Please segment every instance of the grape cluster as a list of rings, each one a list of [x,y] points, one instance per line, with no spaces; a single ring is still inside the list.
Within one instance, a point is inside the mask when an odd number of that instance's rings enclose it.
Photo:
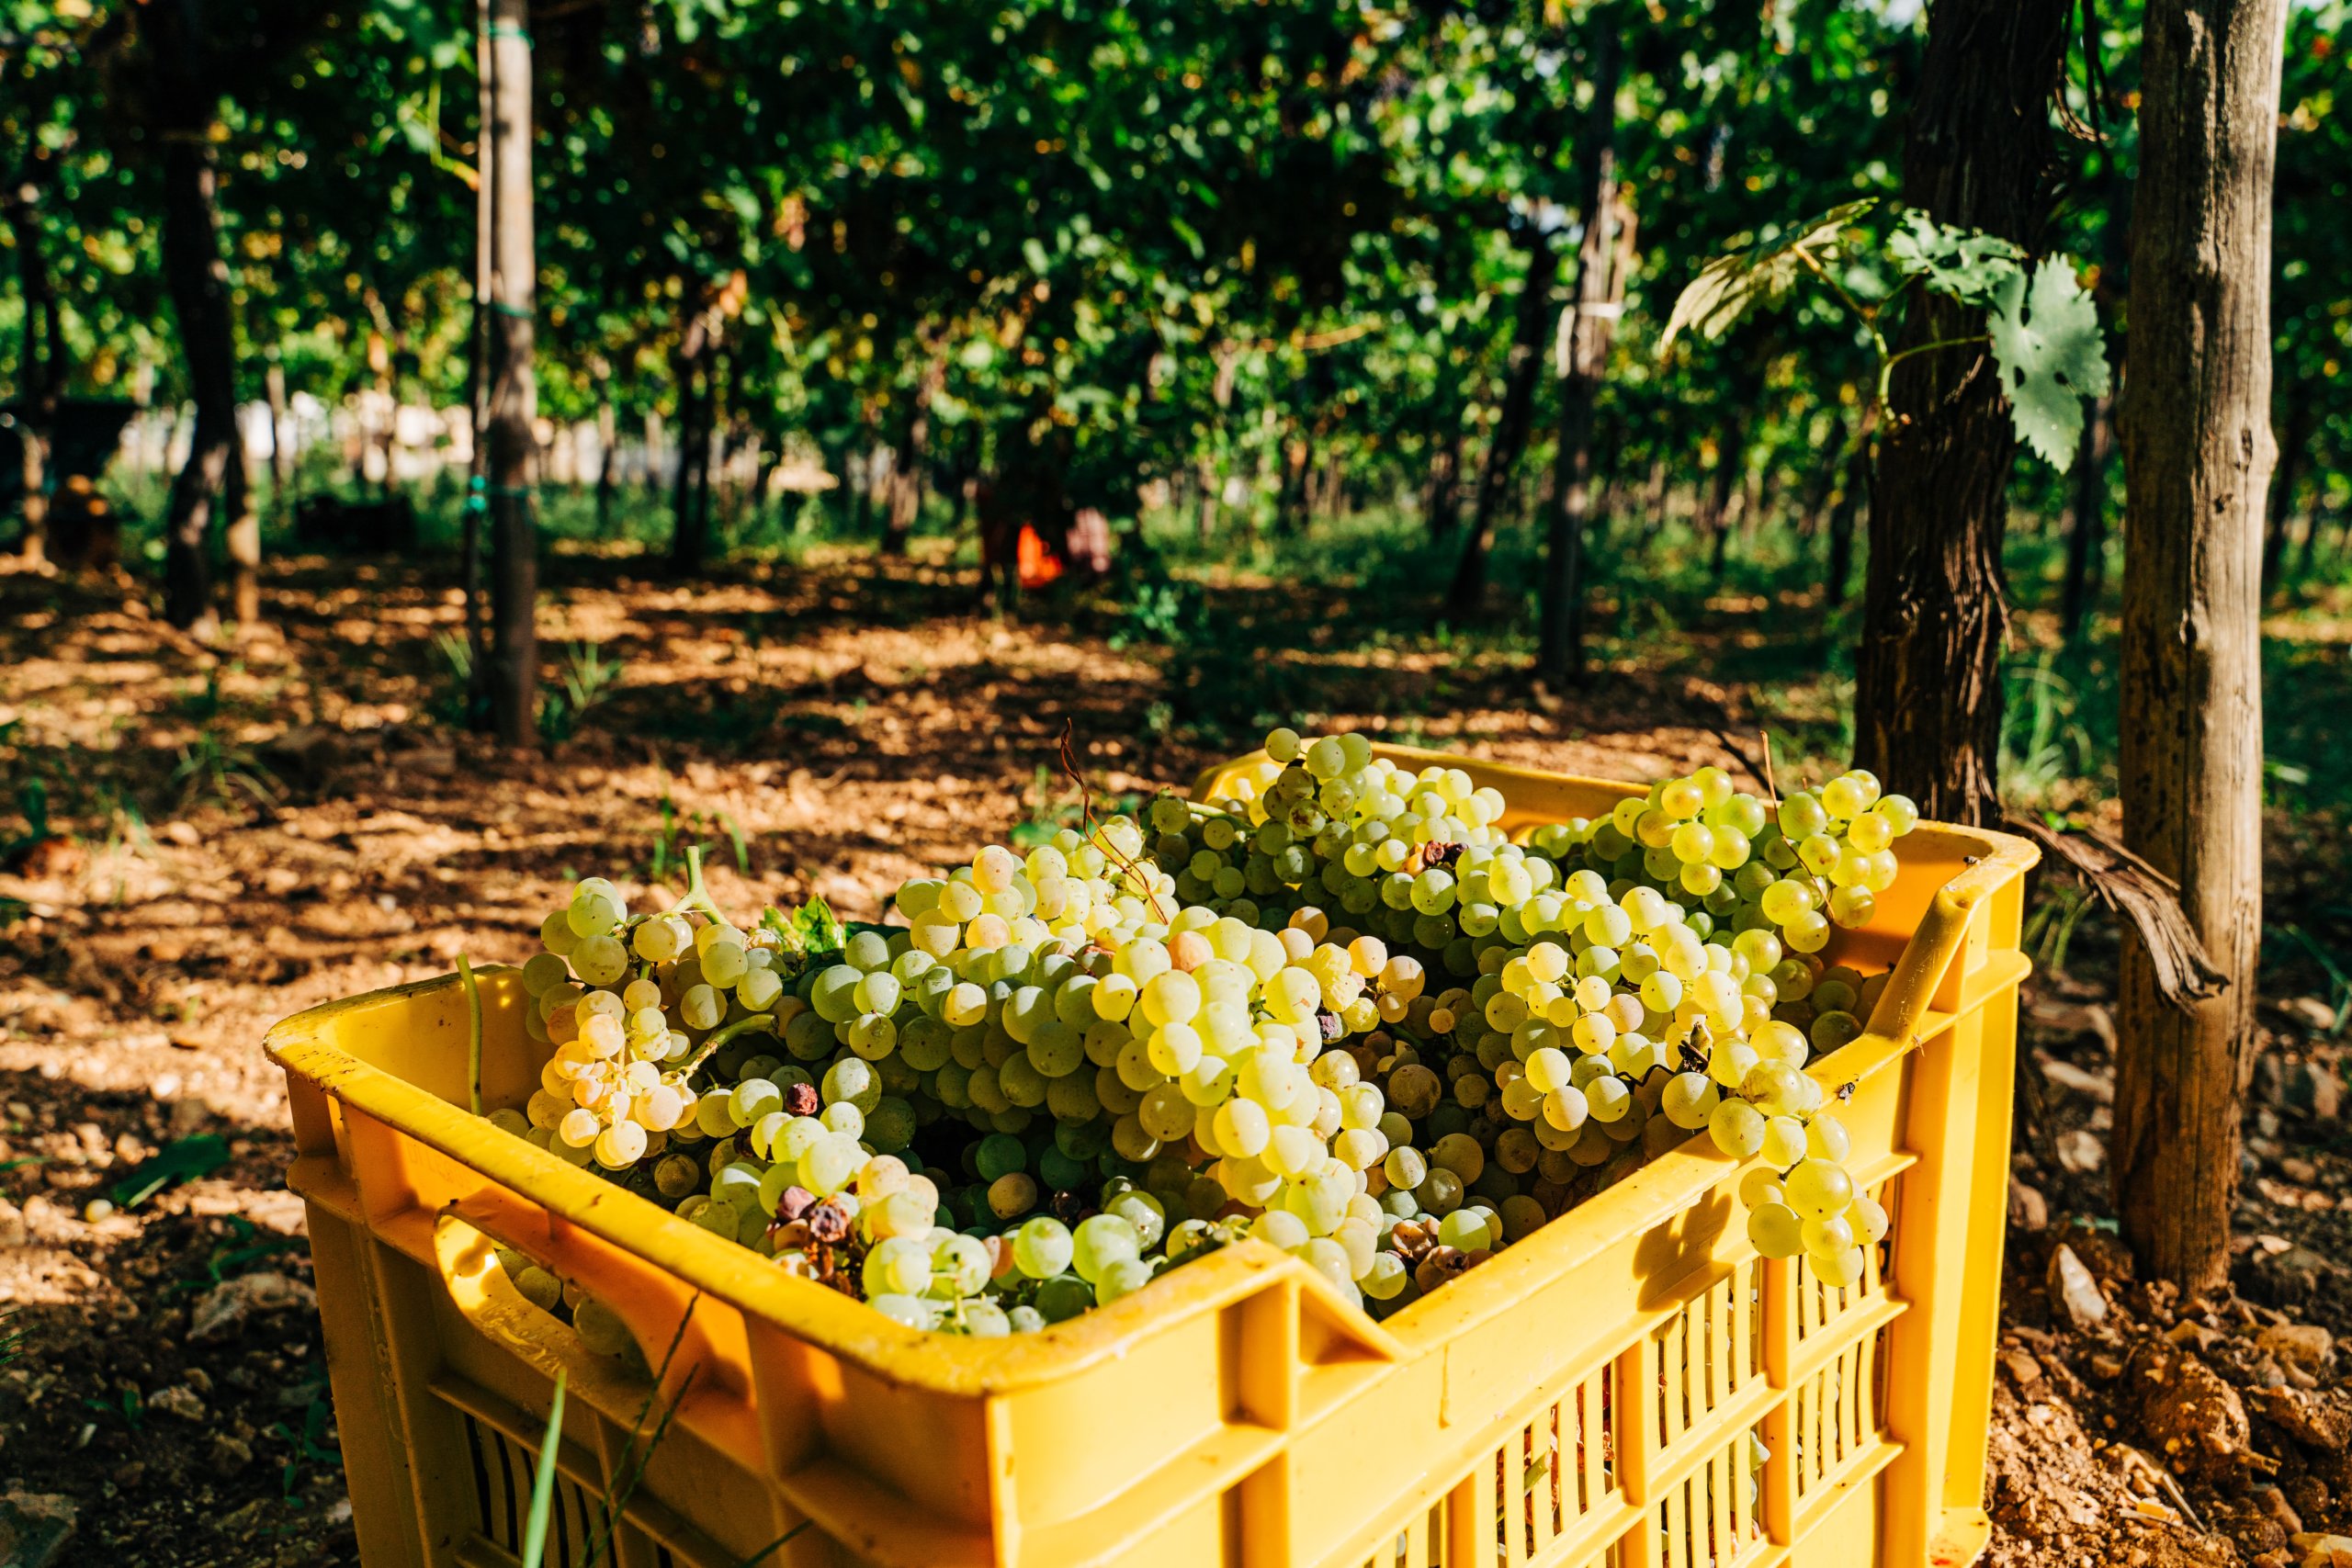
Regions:
[[[610,1171],[628,1170],[663,1149],[669,1134],[698,1112],[698,1096],[689,1081],[705,1055],[697,1047],[725,1038],[724,1025],[764,1019],[786,990],[774,950],[729,924],[710,905],[697,876],[695,891],[676,909],[631,916],[616,885],[600,877],[580,882],[566,908],[548,915],[540,931],[543,952],[525,964],[522,980],[533,1002],[525,1021],[531,1036],[554,1045],[537,1090],[521,1112],[501,1112],[510,1128],[576,1164],[596,1163]]]
[[[1375,1316],[1395,1312],[1701,1129],[1735,1157],[1766,1159],[1743,1183],[1757,1247],[1849,1284],[1886,1222],[1841,1169],[1847,1139],[1803,1065],[1853,1037],[1883,980],[1822,962],[1827,925],[1863,922],[1916,814],[1859,773],[1770,811],[1715,769],[1660,784],[1600,821],[1546,825],[1518,845],[1503,831],[1504,800],[1458,770],[1399,768],[1354,734],[1307,739],[1280,729],[1227,797],[1200,806],[1171,795],[1023,852],[991,845],[947,875],[903,884],[891,926],[854,929],[811,953],[772,912],[747,933],[721,916],[695,873],[676,908],[632,916],[612,883],[591,877],[541,928],[546,952],[525,967],[531,1030],[554,1048],[529,1106],[493,1118],[579,1165],[592,1162],[689,1220],[919,1327],[986,1336],[1030,1330],[1124,1297],[1184,1259],[1250,1236],[1295,1255]]]
[[[1861,769],[1839,776],[1816,792],[1793,792],[1772,812],[1762,798],[1736,790],[1728,773],[1711,766],[1623,800],[1607,818],[1548,825],[1533,834],[1534,846],[1566,864],[1594,870],[1613,889],[1644,885],[1694,905],[1691,919],[1704,931],[1771,931],[1796,954],[1818,953],[1836,929],[1865,926],[1875,912],[1875,897],[1892,886],[1899,869],[1892,846],[1918,823],[1917,806],[1901,795],[1883,795],[1878,779]]]

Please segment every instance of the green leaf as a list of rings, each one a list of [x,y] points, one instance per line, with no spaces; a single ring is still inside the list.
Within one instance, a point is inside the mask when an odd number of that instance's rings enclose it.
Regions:
[[[567,1390],[567,1371],[559,1370],[552,1391],[550,1415],[537,1460],[529,1507],[520,1557],[523,1568],[540,1568],[554,1509],[554,1495]]]
[[[1928,288],[1967,304],[1988,304],[1997,288],[2023,273],[2024,251],[2006,239],[1937,222],[1917,208],[1905,210],[1903,225],[1889,238],[1886,254],[1903,274],[1924,278]]]
[[[1732,252],[1710,261],[1676,299],[1659,344],[1660,357],[1667,355],[1679,333],[1690,329],[1707,338],[1720,337],[1755,308],[1780,304],[1810,264],[1825,265],[1835,257],[1845,231],[1877,204],[1875,197],[1840,205],[1796,228],[1794,237]]]
[[[225,1138],[217,1134],[204,1134],[174,1142],[109,1189],[109,1197],[118,1209],[128,1210],[146,1201],[175,1181],[197,1179],[209,1174],[226,1163],[230,1155]]]
[[[2030,285],[2020,270],[1997,288],[1987,325],[1995,359],[2012,406],[2013,423],[2018,438],[2062,472],[2071,466],[2084,423],[2082,400],[2105,395],[2111,383],[2095,303],[2079,287],[2072,259],[2062,254],[2047,257],[2034,269]]]
[[[846,943],[847,931],[822,897],[812,897],[797,910],[789,913],[772,908],[762,912],[762,924],[779,936],[784,952],[804,964],[815,956],[840,951]]]

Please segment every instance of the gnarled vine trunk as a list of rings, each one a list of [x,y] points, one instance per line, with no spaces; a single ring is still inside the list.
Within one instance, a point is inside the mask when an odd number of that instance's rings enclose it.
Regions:
[[[2006,396],[1989,350],[1980,343],[1917,354],[1895,367],[1871,495],[1870,540],[1856,697],[1856,761],[1937,818],[1974,823],[1997,819],[2003,660],[2008,621],[2000,557],[2016,442]],[[2052,135],[2050,105],[2061,81],[2073,6],[2064,0],[1939,0],[1929,11],[1927,46],[1906,138],[1903,198],[1940,221],[1986,231],[2036,250],[2049,212]],[[1984,312],[1929,294],[1914,297],[1895,350],[1984,335]]]

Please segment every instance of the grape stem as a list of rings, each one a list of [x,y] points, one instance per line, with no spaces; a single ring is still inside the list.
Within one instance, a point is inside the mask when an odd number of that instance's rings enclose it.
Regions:
[[[707,889],[702,863],[701,846],[688,846],[686,852],[689,879],[688,890],[670,912],[697,911],[704,913],[715,919],[723,920],[724,917]]]
[[[738,1035],[764,1027],[772,1030],[775,1015],[771,1012],[760,1012],[725,1025],[713,1032],[685,1064],[669,1077],[682,1086],[688,1082],[695,1072],[717,1051]]]
[[[482,1081],[483,1022],[481,1000],[477,979],[467,956],[461,953],[455,959],[468,1007],[469,1035],[469,1080],[471,1111],[476,1117],[483,1114]]]

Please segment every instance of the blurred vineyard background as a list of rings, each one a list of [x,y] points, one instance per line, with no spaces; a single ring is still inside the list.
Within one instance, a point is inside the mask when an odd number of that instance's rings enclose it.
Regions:
[[[1094,800],[1127,800],[1295,723],[1618,778],[1726,766],[1748,787],[1874,765],[1936,813],[2117,834],[2128,827],[2126,746],[2159,711],[2126,680],[2126,459],[2142,245],[2182,241],[2172,214],[2134,234],[2151,51],[2142,0],[1714,0],[1714,4],[842,0],[0,0],[0,1302],[17,1304],[23,1364],[0,1370],[1,1479],[78,1500],[84,1532],[122,1563],[350,1561],[313,1323],[283,1315],[192,1337],[189,1292],[303,1273],[281,1088],[255,1044],[270,1020],[329,998],[528,953],[537,919],[582,874],[676,890],[686,845],[706,845],[727,900],[825,897],[865,918],[896,881],[1073,820],[1080,789],[1056,760],[1065,723]],[[2352,815],[2351,130],[2338,109],[2352,6],[2285,5],[2266,276],[2271,479],[2256,492],[2261,584],[2240,627],[2260,686],[2256,930],[2222,1076],[2245,1090],[2241,1188],[2205,1215],[2218,1269],[2267,1310],[2351,1330],[2352,1137],[2340,1115],[2352,959],[2345,830]],[[2209,1495],[2198,1532],[2121,1523],[2132,1495],[2095,1447],[2143,1415],[2095,1377],[2041,1272],[2062,1225],[2122,1301],[2110,1135],[2132,1101],[2127,934],[2093,892],[2053,875],[2035,885],[2006,1354],[1995,1454],[1996,1562],[2284,1562],[2293,1520],[2352,1529],[2340,1461]],[[1896,205],[2006,238],[2090,301],[2106,380],[2019,391],[2021,444],[1979,335],[1895,377],[1889,353],[1926,344]],[[1677,300],[1726,254],[1753,261],[1747,308],[1670,334]],[[220,1156],[117,1213],[92,1210],[128,1173],[208,1137]],[[1993,419],[1961,431],[1969,487],[1921,454],[1966,375]]]

